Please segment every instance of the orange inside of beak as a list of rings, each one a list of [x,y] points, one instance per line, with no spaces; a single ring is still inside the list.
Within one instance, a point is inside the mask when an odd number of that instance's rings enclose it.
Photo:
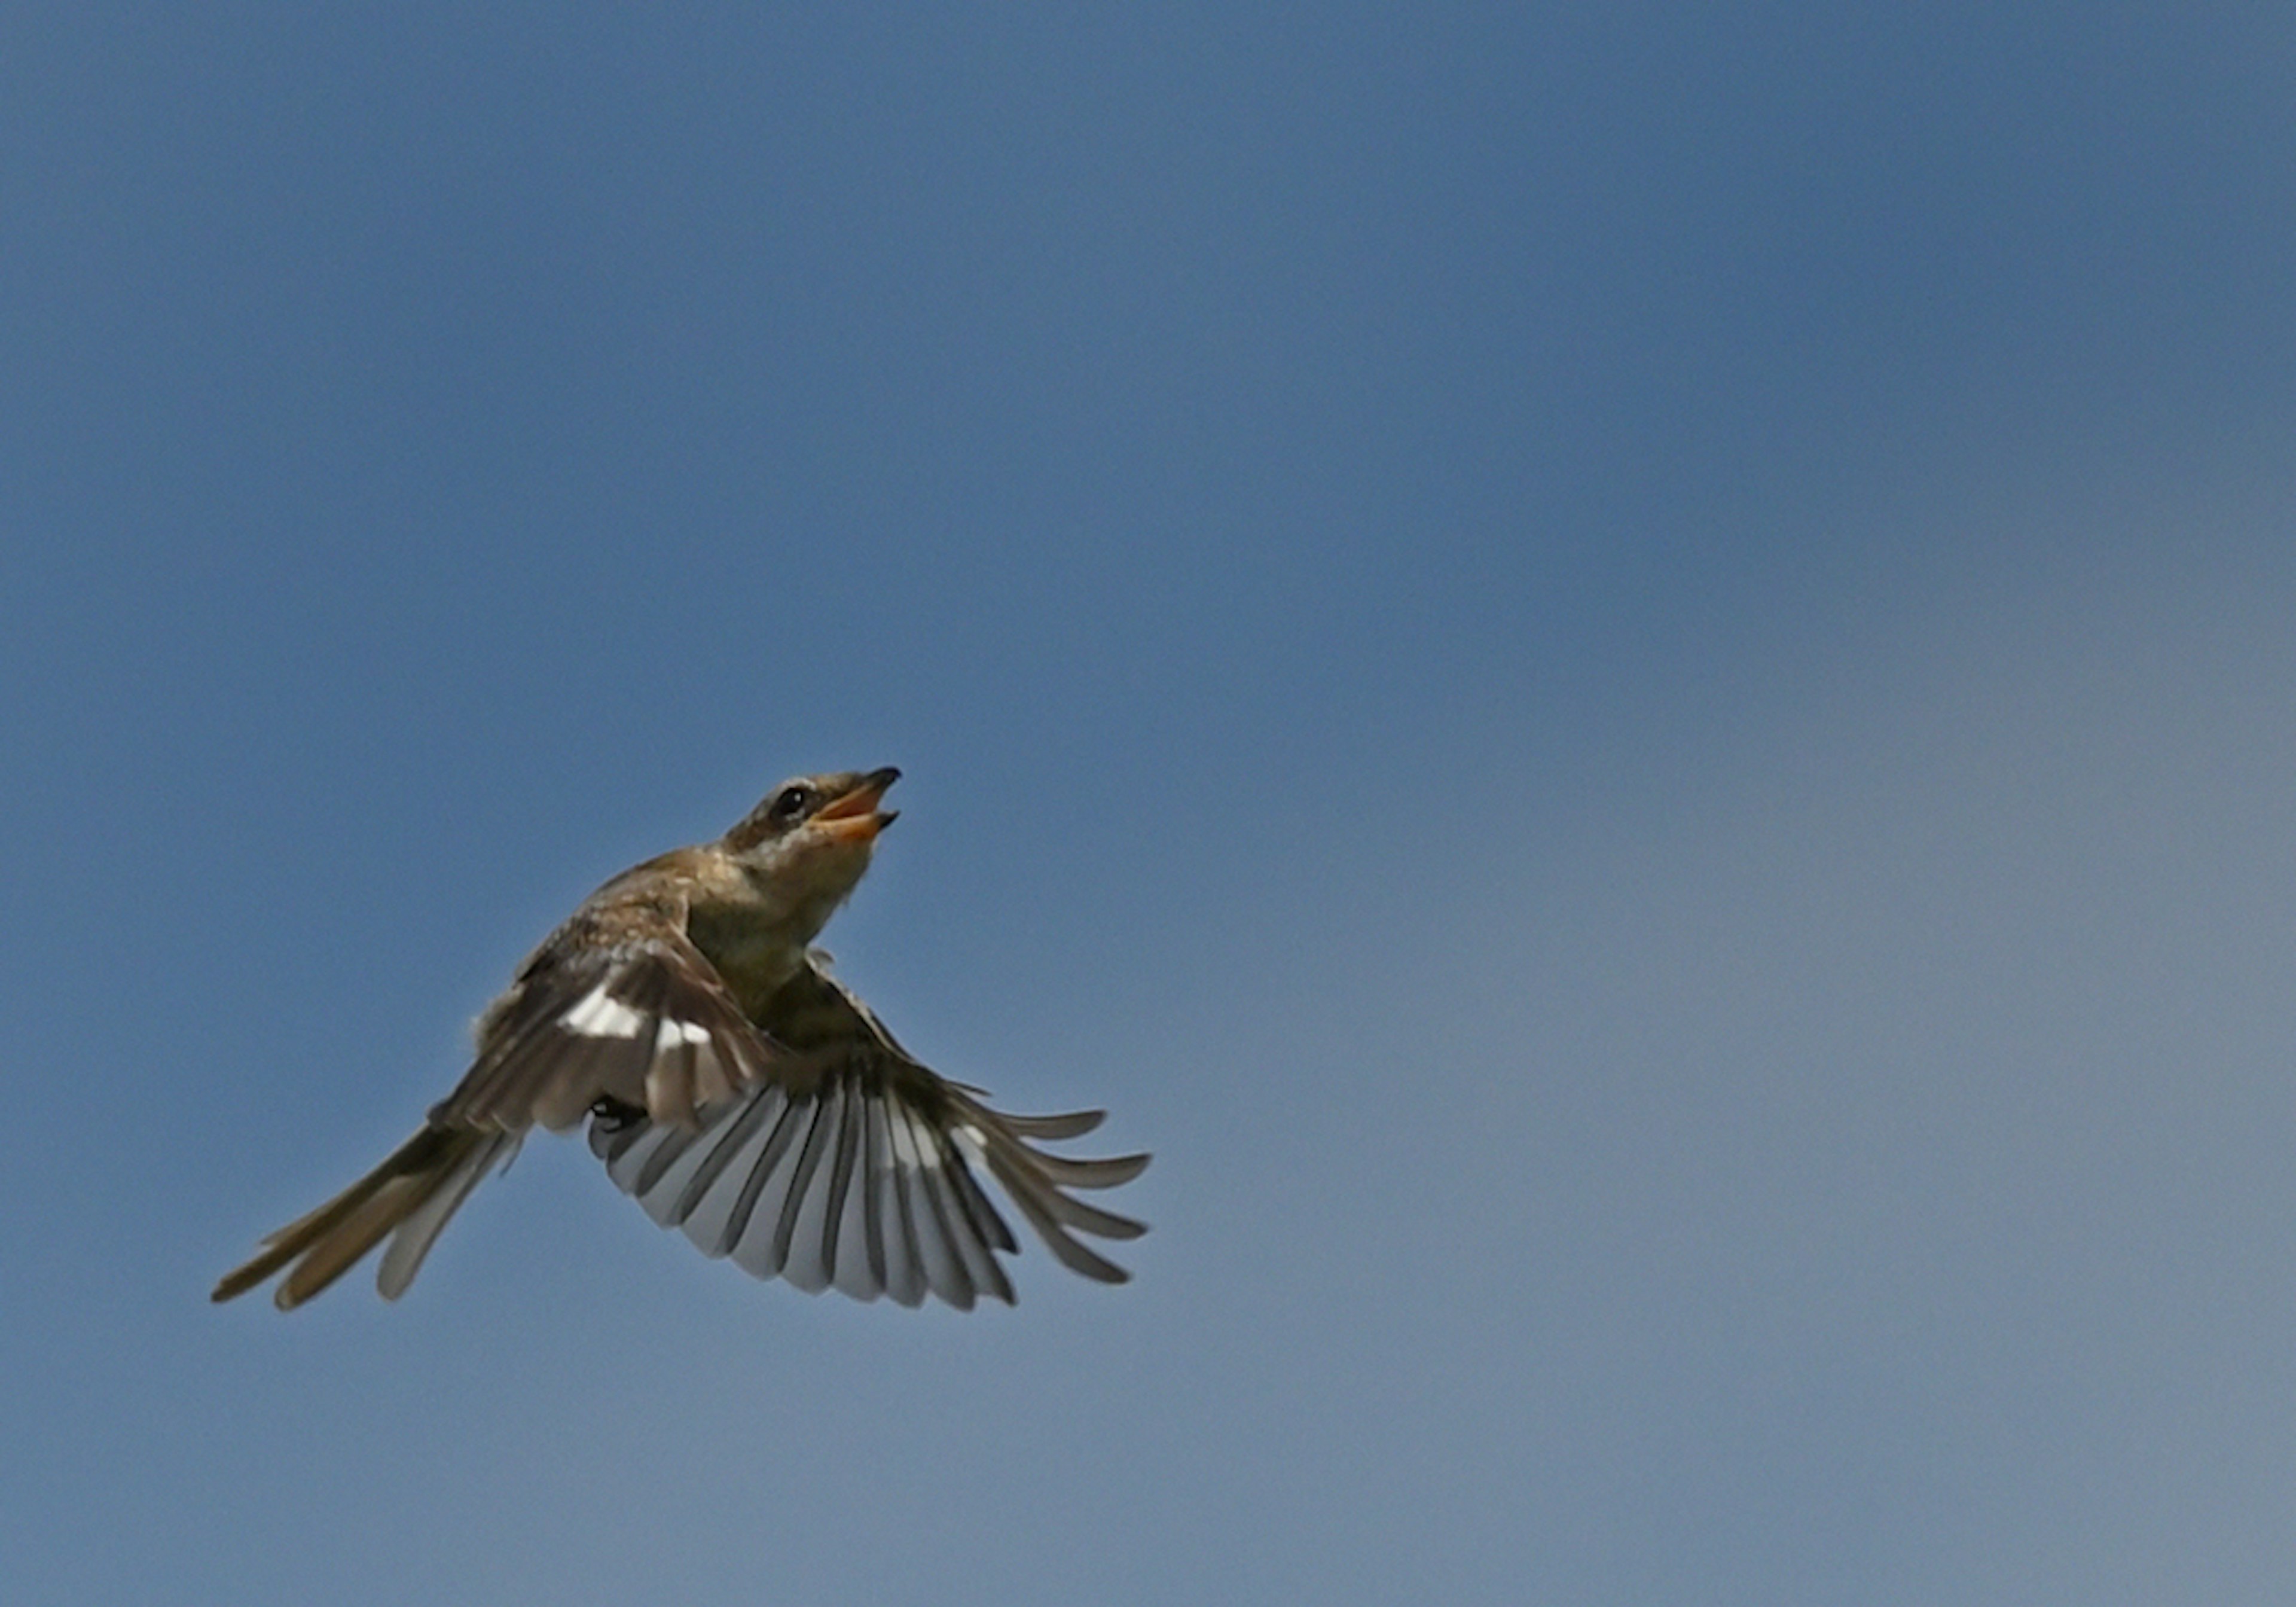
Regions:
[[[838,839],[869,842],[897,816],[893,812],[880,812],[875,808],[896,777],[888,776],[882,781],[871,780],[827,804],[813,816],[811,824]]]

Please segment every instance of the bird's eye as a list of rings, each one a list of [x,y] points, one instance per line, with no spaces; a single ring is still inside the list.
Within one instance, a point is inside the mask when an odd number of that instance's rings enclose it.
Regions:
[[[770,817],[778,824],[794,823],[807,814],[813,800],[813,791],[808,786],[793,783],[783,789],[773,800],[769,809]]]

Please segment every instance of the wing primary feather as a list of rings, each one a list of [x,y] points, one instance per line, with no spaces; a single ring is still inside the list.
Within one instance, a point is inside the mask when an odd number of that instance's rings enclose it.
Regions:
[[[888,1270],[880,1183],[884,1158],[881,1146],[882,1133],[881,1112],[886,1096],[881,1093],[863,1097],[857,1125],[861,1136],[859,1193],[862,1244],[867,1282],[880,1291],[888,1287]]]
[[[767,1086],[739,1108],[739,1114],[726,1124],[723,1136],[716,1143],[688,1180],[674,1209],[675,1218],[682,1222],[689,1218],[742,1149],[770,1119],[787,1106],[776,1089]]]
[[[858,1298],[870,1298],[876,1291],[867,1287],[866,1278],[857,1279],[851,1287],[840,1278],[840,1253],[849,1259],[854,1254],[849,1238],[845,1234],[849,1191],[855,1182],[857,1154],[866,1135],[866,1096],[849,1080],[841,1091],[840,1123],[826,1198],[824,1202],[824,1218],[822,1243],[822,1262],[831,1280]]]
[[[772,1252],[772,1234],[769,1229],[761,1235],[761,1255],[755,1259],[742,1259],[752,1231],[752,1218],[764,1190],[771,1184],[791,1146],[800,1141],[800,1124],[808,1135],[818,1116],[818,1101],[790,1099],[782,1111],[757,1162],[751,1168],[732,1208],[723,1235],[725,1245],[744,1267],[761,1277],[772,1277],[778,1273],[782,1261]]]
[[[894,1116],[889,1098],[870,1102],[873,1140],[883,1162],[875,1180],[882,1186],[891,1208],[888,1247],[887,1285],[892,1296],[899,1304],[913,1308],[922,1303],[926,1289],[923,1263],[900,1152],[895,1137]]]
[[[1105,1119],[1106,1111],[1095,1110],[1057,1115],[1027,1116],[997,1113],[997,1119],[1017,1136],[1047,1140],[1058,1140],[1081,1136],[1098,1127]]]
[[[913,1111],[903,1112],[919,1162],[914,1179],[916,1194],[923,1201],[939,1255],[930,1267],[934,1291],[959,1310],[971,1310],[977,1298],[960,1241],[959,1222],[952,1213],[953,1203],[941,1185],[939,1174],[945,1163],[939,1134]]]
[[[636,1185],[657,1150],[676,1135],[674,1129],[656,1126],[640,1118],[626,1134],[617,1135],[616,1152],[608,1159],[609,1178],[623,1192],[638,1198]]]
[[[901,1305],[915,1305],[918,1291],[914,1276],[915,1259],[913,1235],[905,1217],[897,1157],[893,1151],[886,1113],[889,1099],[882,1095],[866,1101],[868,1215],[865,1223],[872,1250],[872,1269],[890,1297]]]
[[[656,1122],[655,1127],[663,1136],[660,1143],[646,1159],[632,1183],[629,1192],[641,1198],[652,1193],[693,1144],[702,1136],[702,1129]]]
[[[1144,1153],[1103,1159],[1076,1159],[1047,1153],[1025,1144],[1021,1146],[1037,1170],[1056,1187],[1096,1190],[1113,1188],[1135,1179],[1147,1168],[1152,1157]]]
[[[1010,1291],[992,1253],[981,1240],[965,1209],[954,1176],[962,1169],[962,1160],[943,1146],[939,1164],[926,1170],[925,1184],[963,1275],[963,1281],[969,1297],[964,1308],[969,1308],[980,1293],[988,1293],[1010,1301]]]
[[[1015,1175],[1025,1178],[1030,1192],[1052,1217],[1066,1227],[1105,1239],[1128,1241],[1141,1237],[1146,1231],[1145,1224],[1085,1203],[1062,1193],[1030,1170],[1021,1155],[1007,1158]]]
[[[952,1197],[955,1209],[962,1215],[967,1230],[961,1242],[976,1287],[1009,1305],[1017,1303],[1010,1283],[994,1251],[1018,1250],[1010,1229],[980,1189],[963,1155],[952,1147],[940,1180]]]
[[[1128,1282],[1128,1273],[1071,1239],[1043,1203],[1041,1187],[995,1147],[983,1150],[985,1160],[1007,1193],[1054,1256],[1073,1271],[1103,1283]]]
[[[811,1259],[822,1241],[816,1239],[806,1247],[807,1261],[792,1263],[791,1253],[801,1219],[810,1205],[818,1204],[814,1182],[823,1160],[837,1139],[837,1127],[841,1121],[841,1084],[825,1078],[816,1095],[817,1116],[799,1154],[772,1241],[775,1261],[779,1263],[783,1276],[800,1287],[815,1292],[826,1283],[825,1276],[816,1282]]]
[[[993,1124],[959,1127],[971,1148],[990,1165],[998,1178],[1017,1199],[1024,1192],[1045,1214],[1068,1227],[1105,1238],[1126,1240],[1140,1237],[1146,1230],[1144,1224],[1070,1198],[1046,1176],[1042,1162],[1051,1159],[999,1131]]]
[[[996,1249],[1015,1254],[1019,1248],[1009,1226],[985,1193],[961,1155],[953,1153],[950,1158],[956,1184],[956,1196],[977,1235]]]
[[[826,1126],[835,1119],[831,1107],[836,1086],[825,1081],[816,1091],[813,1102],[815,1116],[797,1155],[772,1235],[775,1261],[785,1267],[790,1244],[814,1171],[817,1168],[822,1153]]]
[[[902,1153],[900,1176],[905,1195],[905,1209],[914,1227],[920,1255],[920,1270],[929,1291],[960,1310],[970,1309],[973,1297],[940,1205],[931,1185],[931,1173],[938,1164],[938,1152],[928,1150],[932,1140],[917,1117],[902,1106],[890,1113],[896,1146]]]

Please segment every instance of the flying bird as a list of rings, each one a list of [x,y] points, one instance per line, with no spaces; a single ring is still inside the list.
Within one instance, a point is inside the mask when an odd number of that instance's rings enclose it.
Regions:
[[[877,835],[897,817],[879,805],[900,773],[890,767],[795,778],[777,788],[720,839],[649,859],[605,882],[543,942],[477,1023],[474,1063],[415,1134],[343,1193],[266,1238],[262,1252],[218,1283],[211,1299],[226,1302],[283,1273],[274,1303],[287,1311],[321,1292],[386,1239],[377,1284],[385,1299],[403,1294],[446,1225],[485,1175],[507,1163],[532,1127],[562,1133],[582,1122],[611,1178],[656,1221],[761,1277],[914,1307],[929,1293],[958,1308],[1015,1296],[998,1256],[1019,1247],[980,1182],[985,1172],[1062,1265],[1104,1283],[1129,1275],[1074,1236],[1131,1240],[1145,1226],[1075,1198],[1138,1177],[1149,1156],[1073,1160],[1035,1146],[1089,1133],[1103,1112],[1027,1117],[992,1111],[980,1090],[941,1078],[907,1053],[810,945],[865,872]]]

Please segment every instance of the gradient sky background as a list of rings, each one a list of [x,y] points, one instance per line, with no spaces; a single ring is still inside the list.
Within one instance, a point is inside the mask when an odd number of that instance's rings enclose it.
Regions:
[[[121,5],[94,0],[0,12],[0,973],[14,1117],[0,1286],[0,1592],[10,1603],[2286,1603],[2296,1590],[2296,14],[2284,4],[1109,6]],[[849,979],[926,1058],[1024,1110],[1108,1105],[1106,1146],[1159,1157],[1115,1202],[1155,1224],[1113,1291],[1023,1255],[1017,1310],[912,1313],[757,1284],[652,1228],[576,1144],[537,1142],[466,1209],[404,1302],[377,1302],[367,1270],[292,1319],[205,1293],[267,1231],[379,1160],[462,1071],[465,1025],[557,917],[625,863],[720,831],[790,771],[900,764],[902,822],[828,940]]]

